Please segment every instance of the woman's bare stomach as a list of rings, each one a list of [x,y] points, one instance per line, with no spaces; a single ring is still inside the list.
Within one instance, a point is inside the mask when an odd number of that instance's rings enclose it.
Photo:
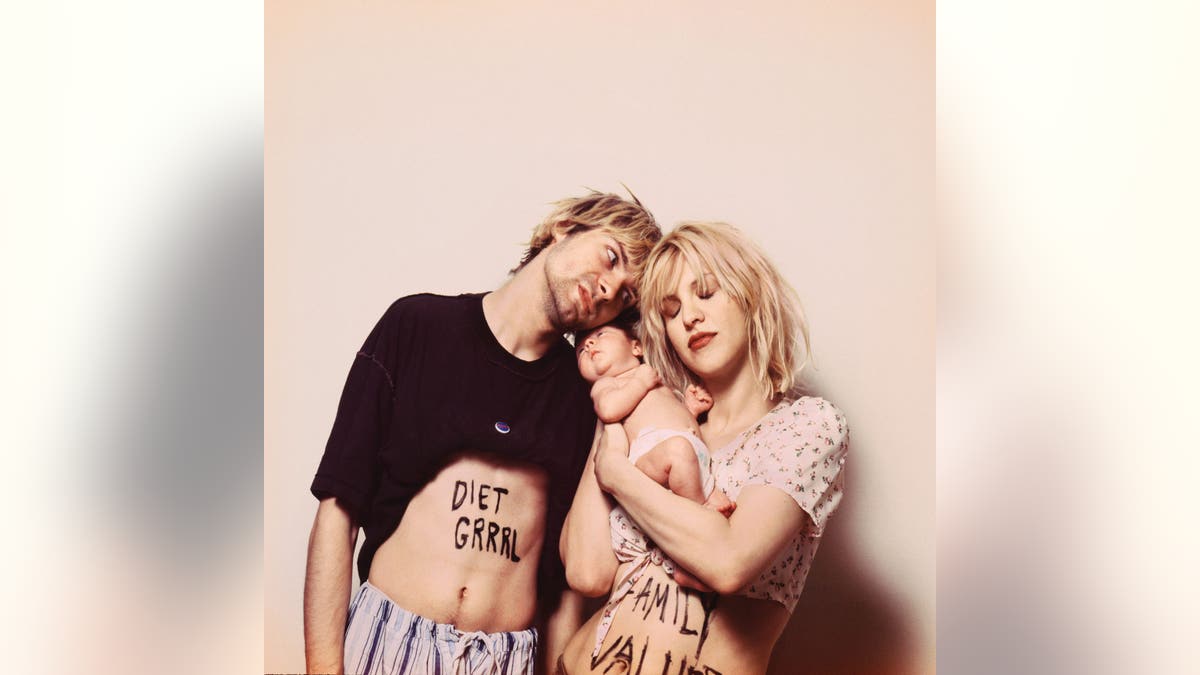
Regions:
[[[542,546],[546,512],[546,477],[541,469],[497,462],[479,455],[465,455],[450,463],[412,499],[399,526],[377,551],[370,569],[369,580],[400,607],[439,623],[451,624],[464,631],[501,632],[523,630],[531,626],[536,608],[536,572]]]
[[[634,590],[623,599],[598,653],[593,657],[597,628],[604,609],[599,610],[568,643],[562,659],[570,675],[598,673],[622,673],[652,675],[696,672],[727,675],[765,672],[773,646],[787,623],[789,615],[784,607],[771,601],[744,597],[703,594],[681,588],[658,566],[651,565],[634,586]]]

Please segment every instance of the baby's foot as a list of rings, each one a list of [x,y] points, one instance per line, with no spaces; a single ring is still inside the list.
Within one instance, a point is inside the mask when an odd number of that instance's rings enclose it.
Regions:
[[[687,387],[685,391],[684,400],[686,406],[692,416],[696,417],[710,409],[713,404],[713,399],[707,390],[700,385],[692,384]]]
[[[705,502],[704,506],[717,511],[727,518],[731,516],[736,509],[736,503],[729,499],[727,495],[722,490],[714,489]]]

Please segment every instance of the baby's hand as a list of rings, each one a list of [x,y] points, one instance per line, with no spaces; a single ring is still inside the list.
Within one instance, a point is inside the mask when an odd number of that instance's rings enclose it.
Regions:
[[[647,364],[643,363],[638,366],[635,373],[635,377],[639,378],[650,389],[657,387],[661,383],[661,379],[657,371]]]
[[[707,390],[700,385],[692,384],[687,387],[685,391],[684,400],[686,406],[692,416],[697,417],[704,412],[708,411],[713,406],[713,399]]]
[[[727,495],[721,489],[714,489],[705,502],[703,506],[717,511],[728,519],[736,509],[736,503],[729,499]]]

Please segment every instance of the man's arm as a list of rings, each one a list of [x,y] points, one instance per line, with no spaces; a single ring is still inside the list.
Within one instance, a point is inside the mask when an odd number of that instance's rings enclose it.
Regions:
[[[563,591],[557,610],[547,618],[545,624],[540,632],[539,649],[540,673],[550,674],[555,673],[558,658],[565,650],[567,644],[582,625],[583,596],[576,592],[568,589]]]
[[[334,498],[322,499],[319,505],[309,540],[304,596],[304,630],[307,671],[311,673],[343,673],[343,645],[352,575],[352,563],[358,528],[352,517]]]
[[[660,379],[656,371],[645,363],[637,367],[629,376],[603,377],[598,379],[592,388],[591,395],[597,416],[604,424],[615,424],[626,418],[637,406],[649,391],[660,384]]]
[[[611,506],[609,499],[600,489],[596,479],[594,463],[597,449],[602,442],[617,445],[627,445],[625,432],[620,425],[598,425],[593,447],[565,521],[559,543],[559,551],[565,567],[567,580],[570,587],[588,597],[603,595],[610,590],[618,565],[611,548],[609,518]]]

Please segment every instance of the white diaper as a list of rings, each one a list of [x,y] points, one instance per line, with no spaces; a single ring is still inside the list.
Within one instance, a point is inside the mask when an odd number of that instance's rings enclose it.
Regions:
[[[663,441],[676,436],[684,438],[690,442],[695,452],[699,464],[703,495],[707,498],[714,488],[715,483],[710,471],[710,460],[709,451],[703,440],[690,430],[684,430],[657,428],[648,428],[641,431],[635,439],[630,443],[629,454],[630,461],[635,463],[643,456]]]

